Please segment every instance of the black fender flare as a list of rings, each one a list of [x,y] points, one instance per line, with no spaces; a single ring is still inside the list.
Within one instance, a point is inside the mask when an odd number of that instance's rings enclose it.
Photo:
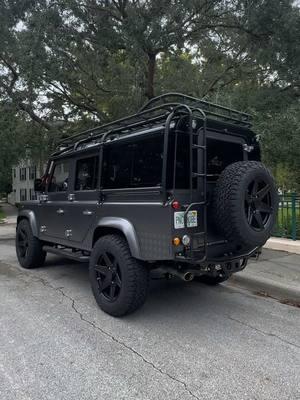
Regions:
[[[38,229],[37,222],[35,214],[32,210],[20,210],[17,218],[17,222],[18,224],[21,219],[26,219],[29,221],[32,231],[33,235],[36,237],[38,237]]]
[[[126,239],[128,243],[132,256],[138,259],[141,259],[141,252],[139,243],[137,235],[134,227],[132,223],[125,218],[117,217],[102,217],[98,222],[96,228],[100,227],[105,228],[111,228],[116,229],[122,232]]]

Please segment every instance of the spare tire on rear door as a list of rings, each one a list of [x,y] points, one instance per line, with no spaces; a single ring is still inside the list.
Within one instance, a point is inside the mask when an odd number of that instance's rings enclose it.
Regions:
[[[224,169],[217,182],[214,192],[212,204],[212,210],[215,224],[219,232],[223,234],[228,241],[232,242],[238,246],[242,246],[250,249],[264,244],[270,236],[275,223],[278,205],[278,196],[274,180],[270,172],[262,163],[255,161],[246,161],[233,163]]]

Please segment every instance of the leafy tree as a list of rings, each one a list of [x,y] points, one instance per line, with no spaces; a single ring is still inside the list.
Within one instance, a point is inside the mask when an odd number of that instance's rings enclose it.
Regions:
[[[253,113],[256,130],[261,132],[265,160],[274,168],[290,170],[298,167],[292,159],[299,156],[294,150],[298,144],[296,134],[289,134],[291,148],[287,147],[285,157],[281,152],[280,138],[287,127],[297,133],[299,109],[300,23],[299,8],[294,5],[292,0],[225,0],[221,1],[209,0],[87,0],[83,2],[76,0],[2,0],[0,4],[0,102],[7,108],[22,138],[22,148],[29,144],[33,156],[43,158],[53,148],[59,137],[69,135],[74,131],[99,124],[135,111],[146,99],[167,91],[181,91]],[[1,133],[3,141],[8,140],[11,128],[7,121],[0,120]],[[293,180],[299,182],[296,174]]]

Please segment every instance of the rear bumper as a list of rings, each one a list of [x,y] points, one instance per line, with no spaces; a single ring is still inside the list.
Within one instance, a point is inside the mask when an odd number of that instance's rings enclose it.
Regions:
[[[176,261],[181,262],[188,263],[189,265],[193,264],[192,271],[199,272],[204,272],[211,275],[218,275],[221,270],[223,274],[230,275],[236,272],[243,270],[246,266],[249,258],[258,257],[260,253],[260,247],[257,247],[249,251],[238,253],[238,254],[212,258],[208,257],[204,257],[202,252],[202,256],[198,257],[194,255],[194,257],[183,257],[185,256],[176,257]],[[192,268],[188,268],[190,272]]]

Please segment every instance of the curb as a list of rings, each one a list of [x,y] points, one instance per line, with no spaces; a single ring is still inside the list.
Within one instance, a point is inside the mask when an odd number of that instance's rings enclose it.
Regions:
[[[286,284],[276,281],[271,280],[263,277],[255,277],[247,275],[244,272],[243,275],[234,274],[228,282],[228,284],[236,287],[240,287],[249,290],[258,294],[261,293],[279,300],[288,300],[298,302],[300,302],[300,288]]]
[[[273,237],[268,240],[264,246],[264,248],[275,250],[284,251],[296,254],[300,254],[300,240],[298,240],[294,241],[290,239],[276,238]]]

